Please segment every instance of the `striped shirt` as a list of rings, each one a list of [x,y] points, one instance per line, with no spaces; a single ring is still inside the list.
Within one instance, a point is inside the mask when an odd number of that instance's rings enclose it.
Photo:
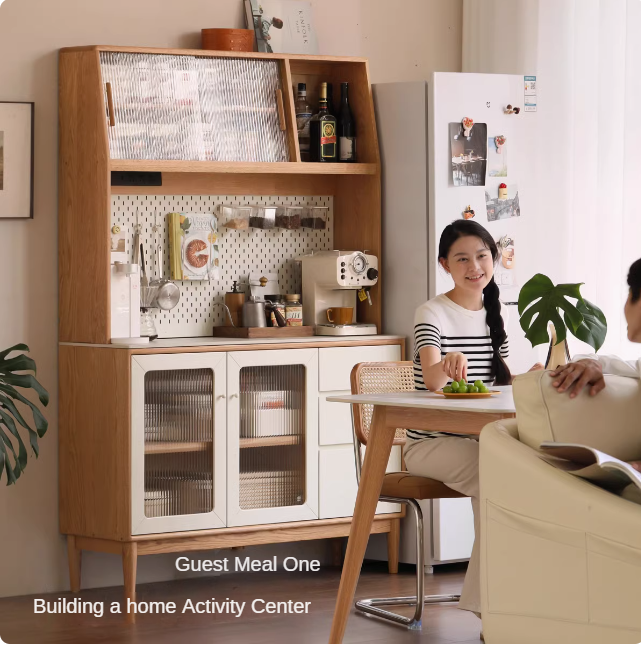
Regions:
[[[468,310],[453,302],[444,293],[420,306],[416,311],[414,325],[414,381],[417,390],[427,390],[424,382],[419,352],[422,348],[430,346],[438,349],[442,359],[447,353],[462,352],[468,360],[467,376],[468,383],[480,380],[487,385],[492,385],[494,380],[491,363],[493,354],[489,329],[486,322],[486,309],[475,311]],[[409,439],[421,439],[452,435],[459,437],[464,436],[442,432],[423,431],[408,429],[407,434]],[[508,338],[500,348],[500,354],[504,359],[508,357]],[[501,309],[502,318],[506,321],[507,310],[502,304]]]

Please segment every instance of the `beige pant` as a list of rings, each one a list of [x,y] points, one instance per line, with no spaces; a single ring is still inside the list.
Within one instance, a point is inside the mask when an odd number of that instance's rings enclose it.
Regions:
[[[481,612],[480,593],[480,573],[479,552],[480,530],[479,493],[479,445],[477,441],[465,438],[449,437],[420,440],[408,440],[404,452],[405,461],[408,471],[413,474],[431,478],[442,482],[452,489],[471,497],[474,516],[475,539],[460,599],[459,608],[477,613]]]

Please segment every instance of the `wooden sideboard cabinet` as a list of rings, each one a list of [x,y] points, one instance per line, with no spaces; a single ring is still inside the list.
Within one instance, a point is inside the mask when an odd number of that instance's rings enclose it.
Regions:
[[[72,590],[80,589],[80,554],[83,549],[122,554],[126,597],[135,599],[136,558],[140,555],[348,536],[357,488],[349,406],[326,403],[327,395],[347,391],[350,370],[357,362],[401,360],[402,340],[397,337],[371,337],[365,340],[333,341],[312,340],[296,344],[250,345],[163,349],[129,349],[66,344],[60,345],[60,530],[68,536]],[[372,533],[390,533],[390,567],[396,569],[400,506],[381,502]],[[392,453],[389,470],[401,470],[401,452]]]

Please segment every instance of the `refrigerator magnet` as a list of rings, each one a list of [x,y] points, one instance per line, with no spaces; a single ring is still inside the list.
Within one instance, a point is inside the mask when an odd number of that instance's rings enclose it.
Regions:
[[[468,117],[464,117],[461,122],[463,129],[463,133],[465,137],[470,137],[471,131],[474,125],[474,120]]]
[[[471,209],[471,205],[468,205],[463,212],[463,218],[467,220],[472,218],[476,215],[475,214],[474,210]]]
[[[494,139],[497,154],[501,154],[502,152],[503,146],[506,142],[506,137],[503,135],[497,135]]]

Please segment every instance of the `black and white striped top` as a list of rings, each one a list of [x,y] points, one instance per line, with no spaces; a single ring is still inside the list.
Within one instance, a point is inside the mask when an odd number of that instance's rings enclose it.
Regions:
[[[472,382],[480,380],[489,386],[494,382],[491,365],[493,353],[485,309],[474,311],[463,308],[442,294],[425,303],[416,310],[414,325],[414,376],[416,390],[427,390],[424,383],[419,353],[422,348],[432,346],[439,350],[443,359],[449,352],[462,352],[468,360],[467,381]],[[452,435],[462,436],[448,433],[421,431],[408,429],[407,433],[408,439],[421,439]],[[506,340],[499,351],[504,359],[508,357],[508,340]],[[507,325],[507,309],[502,305],[501,314]]]

